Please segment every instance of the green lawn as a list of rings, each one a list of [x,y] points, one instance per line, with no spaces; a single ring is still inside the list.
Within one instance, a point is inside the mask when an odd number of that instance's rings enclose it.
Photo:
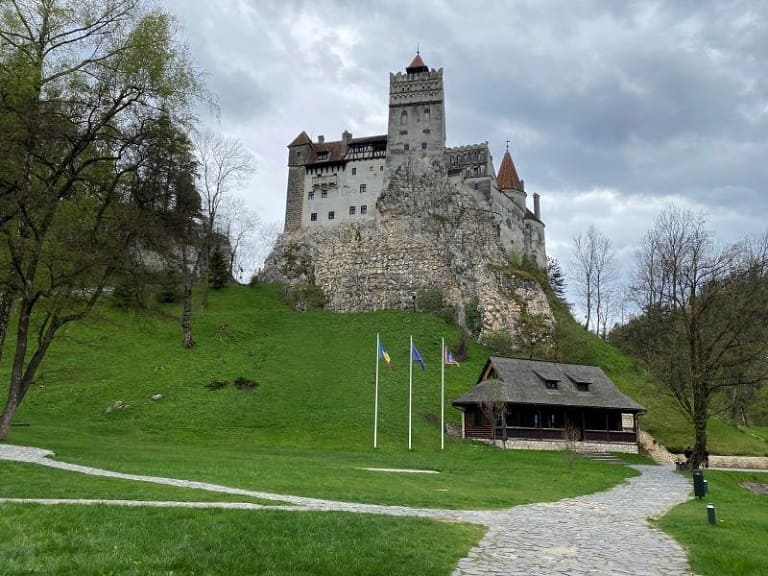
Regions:
[[[768,473],[749,473],[710,471],[704,472],[709,484],[709,494],[704,500],[692,500],[676,507],[657,523],[687,549],[691,567],[696,573],[705,576],[765,576],[768,565],[768,496],[755,494],[738,485],[743,482],[768,483]],[[708,524],[706,507],[709,502],[716,506],[717,525]]]
[[[247,502],[271,505],[286,504],[281,502],[213,492],[197,489],[178,488],[151,483],[94,476],[51,468],[29,463],[9,462],[0,460],[0,498],[69,499],[105,499],[173,501],[202,501]]]
[[[428,520],[338,513],[168,509],[125,509],[103,506],[71,506],[1,505],[0,510],[0,542],[1,574],[24,574],[90,576],[115,574],[144,576],[181,574],[188,575],[313,575],[449,575],[456,564],[482,536],[484,528],[472,525],[437,522]]]

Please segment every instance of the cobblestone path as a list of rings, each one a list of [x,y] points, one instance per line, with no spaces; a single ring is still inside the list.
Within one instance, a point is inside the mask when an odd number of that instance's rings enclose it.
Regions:
[[[0,459],[28,462],[81,473],[212,491],[288,503],[293,506],[265,506],[256,504],[229,502],[153,502],[114,500],[0,499],[0,504],[4,502],[32,502],[44,504],[110,504],[132,506],[180,506],[200,508],[274,509],[295,510],[325,510],[421,517],[483,524],[489,528],[481,542],[458,564],[453,576],[537,576],[541,575],[596,576],[682,576],[690,574],[684,551],[675,541],[649,525],[646,519],[651,516],[660,516],[673,506],[689,499],[691,490],[686,478],[673,472],[672,467],[636,466],[642,474],[608,491],[549,503],[517,506],[506,510],[484,511],[440,510],[350,503],[248,490],[201,482],[122,473],[56,461],[47,457],[53,454],[43,449],[0,444]]]

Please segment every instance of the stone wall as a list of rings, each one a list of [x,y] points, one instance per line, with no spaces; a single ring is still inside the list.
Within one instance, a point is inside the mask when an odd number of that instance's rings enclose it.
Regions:
[[[529,278],[510,272],[508,255],[502,247],[493,215],[480,208],[470,188],[450,184],[442,158],[415,158],[393,172],[388,185],[376,203],[377,221],[346,224],[337,227],[282,235],[265,265],[263,280],[290,284],[311,283],[321,287],[326,295],[328,308],[338,311],[368,311],[384,309],[413,309],[418,291],[427,288],[439,288],[447,301],[457,309],[457,320],[463,320],[465,305],[476,297],[483,316],[483,332],[506,330],[519,339],[533,337],[523,328],[527,318],[536,317],[545,334],[532,335],[535,340],[546,338],[553,330],[553,319],[546,297],[538,284]]]

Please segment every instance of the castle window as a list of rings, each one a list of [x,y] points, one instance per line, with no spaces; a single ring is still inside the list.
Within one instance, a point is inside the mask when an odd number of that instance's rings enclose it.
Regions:
[[[406,125],[408,120],[408,114],[406,110],[403,110],[401,113],[401,125]]]
[[[335,218],[335,211],[329,211],[328,214],[328,220],[334,220]]]
[[[369,169],[369,171],[373,171],[374,167],[372,166],[370,166]]]
[[[354,175],[356,175],[357,172],[356,167],[353,167],[351,170],[351,174]]]
[[[350,216],[354,216],[356,213],[356,206],[350,206],[349,209],[349,214]]]
[[[429,122],[430,120],[430,109],[431,108],[428,107],[424,108],[424,118],[426,122]]]
[[[360,208],[360,215],[366,215],[367,213],[367,205],[361,205]]]
[[[473,185],[474,190],[478,190],[478,184],[475,182]]]
[[[474,166],[473,169],[473,175],[477,176],[478,174],[478,166]]]
[[[421,144],[421,148],[422,150],[426,150],[427,148],[427,144],[426,142],[422,142]]]
[[[432,131],[428,128],[424,128],[426,129],[423,129],[423,134],[430,134],[431,132]]]
[[[365,184],[360,184],[360,193],[366,193],[367,187],[367,185]]]
[[[312,222],[316,222],[317,220],[317,213],[315,212],[313,213],[311,213],[310,219]]]
[[[327,198],[327,190],[325,189],[324,188],[321,192],[321,198]]]
[[[329,156],[329,152],[328,151],[324,151],[322,152],[318,152],[318,160],[321,161],[328,160]]]
[[[380,165],[379,170],[381,172],[383,172],[384,168],[384,166],[382,165]]]
[[[315,196],[315,194],[314,190],[310,190],[308,193],[308,200],[313,200]]]
[[[402,136],[403,135],[408,135],[408,131],[406,130],[400,130],[399,134]]]

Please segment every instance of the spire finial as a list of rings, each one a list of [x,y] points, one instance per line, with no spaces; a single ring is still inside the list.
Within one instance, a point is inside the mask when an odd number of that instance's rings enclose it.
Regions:
[[[508,153],[509,149],[510,141],[508,138],[506,141],[506,150]]]
[[[419,41],[417,41],[417,55],[421,54],[420,53]]]

